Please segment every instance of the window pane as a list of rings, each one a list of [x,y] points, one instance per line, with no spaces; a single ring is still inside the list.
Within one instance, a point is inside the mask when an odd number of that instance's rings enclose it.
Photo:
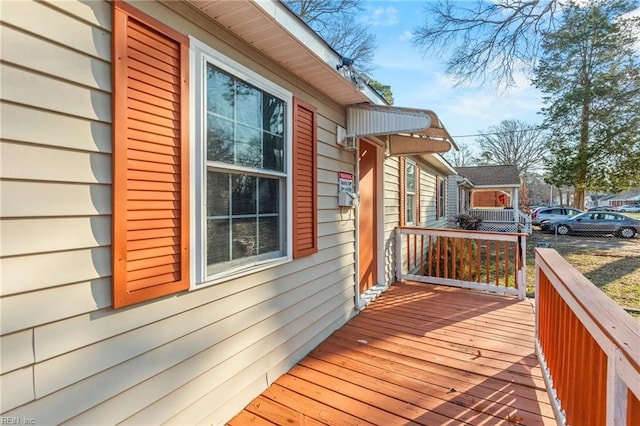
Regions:
[[[279,234],[279,217],[275,217],[259,218],[259,252],[262,254],[277,251],[280,249]]]
[[[233,162],[233,151],[234,141],[233,122],[228,120],[217,117],[213,115],[209,114],[207,118],[207,160],[212,161],[220,161],[229,163]]]
[[[415,192],[416,187],[415,176],[416,169],[414,164],[407,161],[406,166],[406,179],[407,191],[410,192]]]
[[[256,128],[261,128],[262,114],[261,92],[258,90],[242,82],[238,81],[236,84],[236,120],[240,123]]]
[[[229,207],[229,174],[207,171],[207,216],[226,216],[230,214]]]
[[[282,137],[284,134],[285,122],[284,124],[285,110],[285,102],[266,93],[263,93],[263,116],[264,118],[263,129],[271,134]]]
[[[233,119],[234,103],[234,82],[231,77],[212,66],[208,64],[207,71],[207,112],[214,113],[227,118]]]
[[[256,218],[251,218],[247,219],[232,219],[232,233],[233,237],[232,242],[232,259],[234,260],[253,256],[257,254]]]
[[[235,164],[258,168],[262,168],[261,139],[261,132],[258,130],[239,125],[238,124],[236,131],[236,157]]]
[[[265,132],[263,136],[264,139],[263,168],[278,171],[284,171],[284,158],[283,139],[282,137],[274,136]]]
[[[231,175],[232,187],[232,215],[243,215],[256,214],[256,177],[237,175]]]
[[[259,178],[259,214],[278,213],[280,201],[279,194],[279,180],[275,179]]]
[[[207,265],[210,265],[222,262],[226,262],[230,260],[229,243],[230,239],[229,230],[229,219],[207,219]]]
[[[415,217],[414,213],[415,199],[414,195],[410,194],[407,194],[406,203],[406,222],[409,223],[415,223]]]

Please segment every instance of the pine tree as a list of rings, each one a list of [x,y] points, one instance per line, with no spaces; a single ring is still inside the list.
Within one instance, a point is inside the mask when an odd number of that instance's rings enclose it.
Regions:
[[[573,207],[583,208],[586,189],[617,190],[640,185],[640,59],[635,46],[640,20],[628,16],[636,4],[625,0],[611,1],[592,1],[585,5],[572,3],[564,11],[563,19],[557,30],[545,34],[542,45],[543,53],[535,73],[534,84],[543,92],[545,105],[543,112],[550,135],[547,144],[551,154],[548,163],[548,183],[558,186],[573,186],[575,191]]]

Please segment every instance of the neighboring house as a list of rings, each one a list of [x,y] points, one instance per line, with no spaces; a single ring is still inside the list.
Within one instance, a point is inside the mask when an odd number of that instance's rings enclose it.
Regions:
[[[1,310],[1,413],[4,419],[18,419],[35,424],[83,423],[214,424],[223,423],[365,305],[369,291],[394,282],[393,228],[400,224],[446,226],[447,183],[454,172],[437,154],[451,148],[453,141],[432,111],[390,107],[325,43],[279,1],[194,1],[1,2],[2,71]]]
[[[636,204],[640,202],[640,187],[636,187],[621,192],[617,194],[612,194],[602,195],[592,194],[586,197],[585,204],[585,208],[598,207],[616,207],[628,204]]]
[[[450,202],[450,217],[454,217],[459,214],[464,213],[483,217],[482,230],[505,230],[514,231],[519,229],[526,232],[530,232],[530,218],[518,209],[519,201],[520,178],[516,165],[492,165],[490,166],[456,167],[458,175],[449,179],[457,184],[457,191],[452,188],[449,191],[450,196],[457,199]]]
[[[612,207],[616,207],[624,205],[640,203],[640,187],[636,187],[628,190],[623,191],[619,193],[609,197],[606,201],[607,201],[607,206]],[[599,205],[601,207],[605,205]]]

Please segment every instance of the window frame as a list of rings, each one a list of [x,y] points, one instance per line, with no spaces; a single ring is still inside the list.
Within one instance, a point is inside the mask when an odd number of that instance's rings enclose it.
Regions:
[[[293,168],[292,164],[293,150],[293,94],[289,91],[195,38],[190,36],[191,104],[192,131],[191,158],[192,169],[191,186],[192,213],[191,240],[193,245],[191,264],[192,275],[191,289],[206,287],[277,266],[293,260],[292,233],[292,217],[293,213],[292,192]],[[221,165],[220,170],[241,172],[246,171],[250,176],[277,177],[283,180],[280,204],[282,230],[279,236],[282,242],[283,256],[252,260],[209,275],[206,258],[207,228],[206,220],[207,214],[206,186],[207,169]],[[255,169],[237,165],[213,161],[209,162],[206,158],[206,78],[207,64],[210,64],[235,78],[284,101],[285,105],[284,172],[266,170],[262,174]]]
[[[419,216],[418,200],[419,186],[419,175],[417,162],[408,158],[405,161],[404,175],[405,181],[405,191],[404,195],[405,201],[404,205],[405,213],[405,221],[406,225],[415,226],[419,223],[418,215]],[[409,170],[411,166],[413,169],[414,191],[409,191]],[[409,220],[409,209],[411,209],[413,213],[413,220]],[[413,198],[410,203],[410,194]]]
[[[446,208],[446,179],[440,176],[436,176],[436,219],[439,220],[445,218],[447,213]]]

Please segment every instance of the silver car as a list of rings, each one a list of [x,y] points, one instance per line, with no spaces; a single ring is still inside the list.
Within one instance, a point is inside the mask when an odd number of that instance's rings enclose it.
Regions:
[[[621,212],[630,212],[639,213],[640,211],[640,204],[636,204],[638,205],[623,205],[616,208],[615,210]]]
[[[552,221],[548,221],[544,223],[544,230],[555,232],[560,235],[579,233],[597,234],[599,235],[612,234],[619,237],[626,238],[633,238],[640,230],[640,220],[632,218],[623,214],[612,212],[601,212],[589,212],[580,214],[568,219]]]
[[[582,213],[582,211],[574,208],[566,207],[545,207],[547,208],[542,208],[534,212],[532,216],[532,225],[540,226],[543,222],[547,221],[564,219],[572,217],[578,214]]]

